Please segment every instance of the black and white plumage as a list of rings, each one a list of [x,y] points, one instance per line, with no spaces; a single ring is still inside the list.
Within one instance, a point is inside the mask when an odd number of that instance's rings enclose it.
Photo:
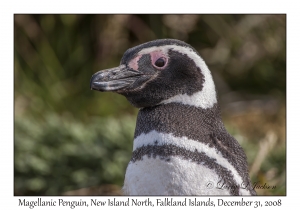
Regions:
[[[132,158],[127,168],[123,189],[126,195],[256,195],[255,191],[251,187],[246,156],[240,145],[226,130],[221,119],[214,82],[210,72],[204,61],[193,47],[181,41],[172,39],[162,39],[145,43],[127,50],[122,59],[119,67],[97,72],[91,77],[91,89],[102,91],[112,91],[123,95],[136,107],[140,108],[137,120],[134,138]]]

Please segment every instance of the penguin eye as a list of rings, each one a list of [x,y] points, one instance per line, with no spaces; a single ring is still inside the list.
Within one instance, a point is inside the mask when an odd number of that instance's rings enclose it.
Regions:
[[[156,59],[155,66],[159,67],[163,67],[165,64],[165,60],[163,58],[159,58],[157,61]]]

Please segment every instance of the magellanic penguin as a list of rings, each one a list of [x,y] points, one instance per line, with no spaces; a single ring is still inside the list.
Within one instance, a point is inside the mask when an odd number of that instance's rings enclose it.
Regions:
[[[133,106],[140,108],[137,119],[133,145],[133,153],[127,168],[125,178],[123,190],[126,195],[256,195],[249,178],[247,159],[242,147],[226,130],[222,122],[214,82],[211,74],[204,61],[194,48],[182,41],[171,39],[161,39],[148,42],[129,49],[124,54],[118,67],[100,71],[93,75],[90,82],[91,89],[101,91],[112,91],[125,96]]]

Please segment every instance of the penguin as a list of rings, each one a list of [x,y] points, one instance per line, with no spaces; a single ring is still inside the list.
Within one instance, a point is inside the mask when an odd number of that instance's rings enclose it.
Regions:
[[[246,155],[237,140],[227,132],[222,121],[217,98],[217,93],[211,73],[204,61],[196,50],[191,46],[183,41],[172,39],[157,39],[128,49],[124,54],[118,67],[99,71],[91,77],[90,86],[92,90],[101,91],[111,91],[125,96],[130,103],[139,109],[134,136],[132,157],[127,167],[125,177],[123,189],[125,195],[241,195],[257,195],[250,182]]]

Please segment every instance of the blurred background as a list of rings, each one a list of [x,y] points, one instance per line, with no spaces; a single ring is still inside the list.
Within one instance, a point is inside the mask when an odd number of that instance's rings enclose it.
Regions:
[[[131,156],[134,128],[138,110],[130,105],[124,97],[113,93],[102,93],[90,90],[90,77],[99,70],[113,67],[118,65],[124,52],[129,48],[154,39],[165,38],[173,38],[182,40],[192,45],[202,56],[212,72],[218,91],[223,120],[227,129],[240,143],[247,154],[252,182],[269,185],[273,188],[257,190],[258,195],[286,195],[286,15],[280,15],[70,15],[14,15],[14,191],[15,195],[120,195],[126,168]]]

